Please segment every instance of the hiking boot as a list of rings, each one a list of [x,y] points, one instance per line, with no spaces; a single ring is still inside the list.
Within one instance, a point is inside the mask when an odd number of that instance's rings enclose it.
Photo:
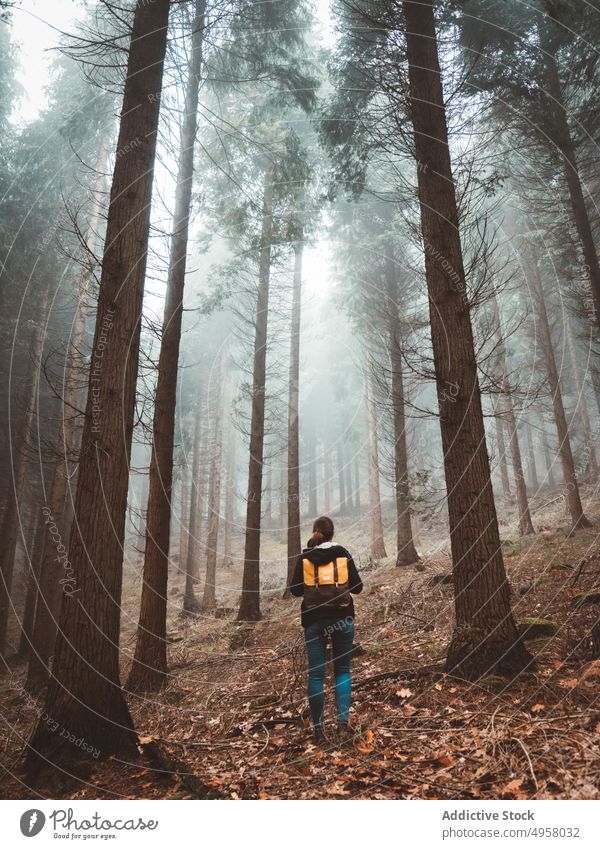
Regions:
[[[316,746],[324,745],[326,743],[326,739],[323,730],[322,726],[315,726],[313,729],[313,741]]]
[[[356,736],[356,732],[354,730],[350,725],[348,721],[338,721],[337,726],[337,738],[340,743],[349,743],[353,742]]]

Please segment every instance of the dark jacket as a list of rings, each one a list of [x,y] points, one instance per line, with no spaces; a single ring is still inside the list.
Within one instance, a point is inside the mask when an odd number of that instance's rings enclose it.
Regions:
[[[334,557],[346,557],[348,562],[348,575],[349,593],[359,594],[363,588],[363,584],[351,555],[344,547],[335,544],[315,547],[311,549],[306,549],[298,559],[296,563],[290,589],[291,594],[297,597],[304,596],[304,579],[303,560],[307,559],[318,566],[330,563]],[[301,622],[304,629],[315,622],[330,619],[336,615],[331,609],[323,606],[307,609],[304,600],[301,607]],[[340,609],[340,618],[354,617],[355,613],[352,599],[348,596],[349,604]]]

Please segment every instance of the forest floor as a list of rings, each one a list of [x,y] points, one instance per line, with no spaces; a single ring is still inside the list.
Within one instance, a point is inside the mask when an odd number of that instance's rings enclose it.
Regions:
[[[450,798],[463,799],[598,798],[600,794],[600,660],[593,660],[590,631],[599,614],[600,605],[574,606],[574,594],[600,587],[600,505],[595,498],[585,504],[595,527],[570,536],[558,525],[565,515],[554,505],[533,517],[539,533],[519,540],[509,525],[503,545],[517,621],[530,617],[552,620],[558,627],[555,635],[527,642],[536,665],[513,682],[491,676],[474,685],[444,674],[443,663],[453,623],[453,585],[432,582],[433,576],[450,573],[449,556],[439,553],[424,558],[425,571],[396,569],[389,560],[362,566],[365,590],[357,600],[356,641],[361,647],[353,662],[354,689],[351,721],[359,733],[355,743],[340,747],[332,736],[326,747],[315,748],[311,740],[305,694],[305,662],[297,599],[282,600],[279,589],[266,590],[262,599],[263,620],[253,625],[234,623],[232,608],[221,611],[226,618],[181,620],[174,602],[169,622],[170,680],[160,695],[128,698],[143,748],[135,764],[115,759],[95,764],[85,778],[57,775],[45,786],[28,787],[19,776],[18,757],[40,708],[22,691],[23,669],[16,667],[0,699],[2,762],[7,771],[0,783],[0,795],[6,798],[229,798],[258,799],[375,798]],[[139,593],[139,582],[129,583],[123,608],[131,601],[132,613],[124,628],[124,668],[133,648],[133,592]],[[334,730],[331,672],[327,679],[326,733]],[[222,580],[232,594],[224,600],[232,604],[240,573],[233,569]]]

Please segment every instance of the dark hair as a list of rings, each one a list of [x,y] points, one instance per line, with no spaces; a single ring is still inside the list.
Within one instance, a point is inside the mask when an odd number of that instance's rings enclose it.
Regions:
[[[313,528],[313,534],[310,541],[314,547],[322,542],[332,540],[334,533],[334,526],[333,522],[329,517],[321,516],[314,521]]]

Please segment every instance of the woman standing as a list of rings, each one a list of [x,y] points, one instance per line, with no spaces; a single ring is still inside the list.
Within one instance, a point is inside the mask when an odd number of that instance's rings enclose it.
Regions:
[[[349,740],[353,735],[349,722],[351,691],[350,665],[354,638],[354,606],[350,593],[359,594],[364,586],[351,556],[346,549],[333,541],[334,525],[329,517],[320,517],[314,521],[312,536],[307,548],[297,561],[290,590],[295,597],[304,596],[301,608],[301,622],[304,630],[308,664],[308,697],[314,731],[315,743],[320,744],[325,740],[322,722],[324,703],[324,689],[327,639],[331,638],[334,670],[338,737]]]

